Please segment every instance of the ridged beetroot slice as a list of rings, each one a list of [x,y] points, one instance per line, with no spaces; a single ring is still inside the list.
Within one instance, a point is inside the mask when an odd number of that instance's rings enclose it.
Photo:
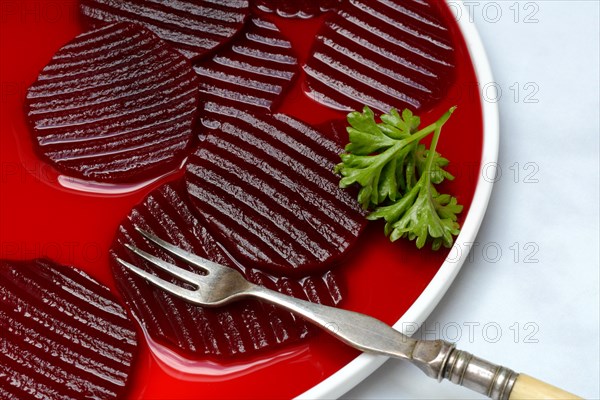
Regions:
[[[107,288],[84,273],[71,267],[65,267],[47,259],[37,259],[30,261],[18,261],[0,260],[0,398],[8,400],[50,399],[57,400],[91,398],[107,400],[121,398],[125,394],[137,349],[137,341],[133,323]]]
[[[308,336],[310,331],[305,322],[291,314],[273,306],[255,301],[241,301],[217,308],[206,308],[190,304],[158,289],[126,270],[115,261],[113,265],[114,276],[126,302],[151,337],[156,341],[175,349],[188,358],[201,359],[226,360],[237,355],[249,356],[296,342]],[[193,213],[183,182],[168,183],[153,191],[140,205],[136,206],[120,226],[111,250],[112,258],[119,257],[167,279],[173,279],[162,274],[154,267],[127,250],[124,245],[129,243],[163,259],[189,269],[194,270],[149,243],[134,229],[133,224],[193,253],[239,270],[251,281],[296,297],[335,306],[341,299],[341,293],[333,273],[327,272],[320,275],[302,277],[298,279],[275,277],[254,268],[249,264],[243,269],[229,257]]]
[[[143,25],[171,44],[176,49],[189,59],[195,59],[203,56],[231,40],[242,28],[249,13],[249,0],[178,0],[174,1],[152,0],[80,0],[80,10],[93,26],[99,23],[126,21],[138,23]]]
[[[454,78],[454,51],[448,29],[440,17],[438,2],[430,1],[370,0],[348,0],[338,11],[330,16],[318,34],[311,56],[304,67],[307,77],[304,90],[314,99],[333,108],[349,111],[362,109],[365,104],[382,112],[387,112],[392,108],[427,109],[445,95]]]
[[[165,173],[179,166],[193,137],[192,128],[196,117],[199,99],[198,80],[188,60],[147,29],[131,23],[117,23],[80,35],[57,52],[27,92],[26,107],[38,154],[66,175],[87,180],[117,183],[139,181]]]
[[[242,35],[235,39],[230,45],[216,53],[211,59],[195,64],[194,69],[200,77],[200,89],[208,101],[220,102],[246,109],[259,110],[270,110],[277,102],[288,87],[298,71],[297,60],[292,50],[290,42],[282,36],[279,30],[273,23],[261,18],[253,18],[248,23]]]
[[[338,187],[339,178],[332,173],[343,149],[324,134],[297,120],[282,114],[253,114],[231,107],[208,103],[204,106],[215,129],[211,131],[188,161],[186,175],[188,193],[197,211],[207,222],[209,228],[220,242],[238,259],[276,274],[304,274],[330,267],[342,257],[356,240],[365,226],[365,217],[352,194]]]
[[[281,17],[290,18],[310,18],[338,7],[343,0],[255,0],[253,3],[254,8],[260,11],[268,13],[275,13]]]

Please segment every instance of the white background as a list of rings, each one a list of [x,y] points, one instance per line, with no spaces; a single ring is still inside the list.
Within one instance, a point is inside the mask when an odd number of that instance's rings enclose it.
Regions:
[[[599,287],[599,74],[599,2],[595,1],[465,1],[473,14],[459,17],[473,19],[482,38],[501,96],[498,102],[500,113],[500,133],[499,168],[502,174],[495,184],[486,216],[470,256],[452,286],[415,337],[444,339],[458,343],[457,347],[591,399],[600,399],[599,380]],[[455,399],[483,397],[447,382],[438,384],[407,363],[391,359],[343,398],[351,399]]]

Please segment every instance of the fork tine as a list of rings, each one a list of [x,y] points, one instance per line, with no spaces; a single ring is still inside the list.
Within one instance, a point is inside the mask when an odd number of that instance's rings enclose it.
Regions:
[[[197,303],[198,299],[194,296],[194,292],[171,283],[141,269],[117,257],[116,259],[121,265],[142,278],[148,281],[154,285],[169,293],[192,303]]]
[[[213,273],[223,268],[228,268],[219,264],[218,264],[177,247],[140,228],[136,225],[134,227],[139,233],[158,246],[183,260],[193,265]]]
[[[196,285],[199,275],[197,274],[179,267],[171,263],[165,261],[142,250],[127,243],[126,242],[125,247],[132,252],[164,271],[176,277],[181,279],[186,282]]]

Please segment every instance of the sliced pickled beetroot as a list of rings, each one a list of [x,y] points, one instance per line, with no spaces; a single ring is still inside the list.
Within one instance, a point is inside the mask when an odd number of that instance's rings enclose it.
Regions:
[[[80,11],[94,25],[105,22],[129,21],[142,24],[168,42],[186,57],[190,59],[194,59],[205,55],[227,42],[241,30],[249,13],[249,7],[248,0],[181,0],[173,1],[151,0],[147,1],[139,0],[80,0]]]
[[[257,10],[268,13],[275,13],[280,16],[288,18],[309,18],[338,7],[342,0],[255,0],[253,4]]]
[[[69,176],[87,180],[116,183],[138,181],[162,174],[179,166],[193,138],[192,129],[196,117],[199,99],[198,80],[188,60],[147,29],[131,23],[117,23],[80,35],[57,52],[27,92],[26,105],[29,119],[38,153],[59,171]]]
[[[392,107],[419,110],[429,108],[444,96],[453,81],[454,69],[454,51],[447,28],[439,17],[438,2],[427,1],[373,0],[349,0],[335,13],[330,16],[318,34],[311,56],[304,67],[307,77],[304,90],[314,99],[333,108],[348,111],[361,109],[365,104],[382,112],[388,112]]]
[[[339,178],[334,175],[333,170],[343,149],[324,134],[297,120],[282,114],[253,114],[231,107],[208,103],[204,106],[209,114],[205,117],[215,129],[211,131],[188,161],[186,173],[187,189],[193,204],[217,239],[240,261],[279,274],[302,274],[330,267],[342,257],[356,240],[365,225],[365,219],[352,194],[338,187]]]
[[[84,273],[73,268],[59,265],[47,259],[37,259],[30,261],[18,261],[0,260],[0,394],[3,399],[54,399],[58,400],[91,398],[108,400],[122,398],[126,391],[137,348],[137,341],[133,323],[107,288]]]
[[[271,276],[247,264],[245,269],[230,258],[194,214],[183,182],[168,183],[155,190],[139,205],[134,208],[119,229],[111,250],[113,269],[117,284],[127,303],[148,334],[157,342],[168,345],[189,358],[225,360],[236,355],[251,355],[287,344],[295,343],[309,335],[310,331],[306,324],[293,315],[273,306],[255,301],[239,301],[219,308],[207,308],[196,306],[174,297],[155,287],[126,270],[114,260],[116,256],[169,279],[139,257],[132,254],[123,246],[128,243],[190,270],[194,270],[149,243],[134,229],[133,224],[193,253],[239,270],[251,281],[296,297],[335,306],[341,299],[340,290],[331,272],[295,279]]]
[[[318,126],[318,129],[323,132],[327,132],[329,138],[333,140],[343,149],[349,142],[349,137],[347,129],[348,124],[346,119],[336,119],[323,123]]]
[[[243,34],[237,38],[227,47],[217,52],[211,59],[196,64],[194,68],[196,72],[200,77],[200,87],[205,99],[230,104],[235,104],[241,108],[270,110],[288,87],[298,71],[297,61],[291,48],[291,43],[283,37],[276,26],[272,23],[260,18],[253,18],[248,24]]]

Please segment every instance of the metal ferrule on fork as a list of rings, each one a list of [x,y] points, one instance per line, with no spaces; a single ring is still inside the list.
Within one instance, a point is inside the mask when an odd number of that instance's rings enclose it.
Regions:
[[[495,400],[508,400],[518,374],[510,369],[489,362],[464,351],[456,349],[454,344],[440,340],[434,341],[417,341],[412,354],[412,362],[429,376],[440,381],[447,379],[455,384],[460,385],[491,398]]]
[[[453,349],[449,356],[443,372],[443,377],[456,384],[460,385],[487,396],[495,400],[508,400],[510,394],[517,378],[518,374],[508,368],[494,364],[461,350]]]

